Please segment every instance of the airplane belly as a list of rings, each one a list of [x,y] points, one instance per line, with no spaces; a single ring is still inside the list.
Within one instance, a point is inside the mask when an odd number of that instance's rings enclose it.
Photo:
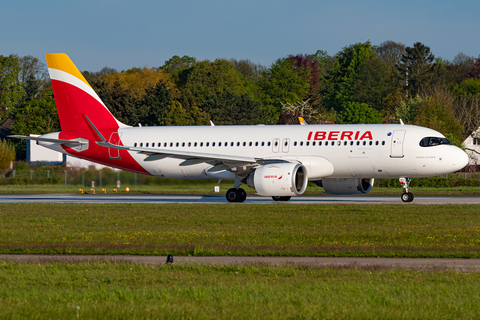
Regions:
[[[152,175],[162,177],[168,178],[185,179],[194,179],[209,178],[205,175],[204,171],[207,165],[204,163],[195,164],[186,166],[181,166],[179,165],[186,160],[181,159],[167,158],[159,160],[150,162],[145,167]]]

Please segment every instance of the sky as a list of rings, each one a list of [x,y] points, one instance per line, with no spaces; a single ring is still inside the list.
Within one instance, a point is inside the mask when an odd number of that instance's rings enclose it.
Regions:
[[[476,57],[480,56],[480,42],[478,38],[480,27],[480,0],[455,1],[435,0],[372,1],[358,0],[317,1],[251,0],[234,1],[226,0],[172,0],[168,1],[88,0],[79,1],[35,0],[3,1],[0,7],[0,55],[18,54],[19,56],[32,55],[45,62],[44,53],[61,52],[67,53],[81,71],[98,71],[106,66],[120,70],[146,66],[159,67],[174,55],[195,57],[199,60],[223,58],[247,59],[268,67],[277,59],[292,54],[311,54],[323,49],[334,56],[344,47],[355,43],[369,41],[375,46],[389,39],[412,47],[415,42],[421,42],[430,47],[434,56],[451,60],[460,52]]]

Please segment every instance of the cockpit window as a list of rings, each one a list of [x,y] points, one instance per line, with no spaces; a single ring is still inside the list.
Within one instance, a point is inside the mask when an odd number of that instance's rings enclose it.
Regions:
[[[423,138],[420,142],[420,146],[423,147],[427,147],[441,145],[448,145],[452,144],[445,138],[435,137],[425,137],[427,138]]]

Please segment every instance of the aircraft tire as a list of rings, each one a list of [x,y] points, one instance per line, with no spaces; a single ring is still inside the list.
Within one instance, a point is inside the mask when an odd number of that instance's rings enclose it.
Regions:
[[[240,192],[240,197],[238,201],[239,202],[244,202],[246,200],[247,196],[246,191],[244,189],[240,188],[238,190],[239,194]]]
[[[227,191],[226,196],[227,201],[232,202],[241,202],[245,201],[246,197],[246,191],[240,188],[238,188],[240,189],[232,188]]]
[[[288,201],[292,198],[289,196],[272,196],[272,199],[275,201]]]
[[[401,196],[401,200],[404,202],[412,202],[414,198],[414,195],[412,193],[408,192],[409,193],[403,193]]]

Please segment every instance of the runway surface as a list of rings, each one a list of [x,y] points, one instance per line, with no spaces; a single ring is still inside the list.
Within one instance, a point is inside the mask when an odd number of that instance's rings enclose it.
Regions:
[[[235,205],[240,205],[237,203],[228,203],[223,195],[162,195],[116,194],[0,194],[0,203],[94,203],[98,204],[105,203],[149,203],[153,204],[170,203],[190,203],[194,204],[203,203],[213,203]],[[278,203],[301,204],[384,204],[419,205],[466,204],[480,204],[480,196],[415,196],[413,203],[403,203],[399,196],[381,196],[369,195],[347,196],[306,195],[292,198],[289,202],[275,202],[269,197],[263,197],[249,194],[244,204],[271,204]]]
[[[236,256],[174,256],[174,264],[181,264],[192,263],[203,264],[224,265],[235,264],[239,265],[248,264],[291,265],[303,265],[315,267],[324,267],[373,268],[404,269],[427,270],[437,270],[448,269],[466,272],[480,271],[480,259],[460,259],[454,258],[450,259],[436,258],[368,258],[346,257],[258,257]],[[20,254],[0,254],[0,261],[29,262],[38,262],[42,263],[51,262],[77,262],[100,261],[139,263],[161,265],[166,263],[167,256],[146,256],[98,255],[42,255],[34,254],[30,255]]]

